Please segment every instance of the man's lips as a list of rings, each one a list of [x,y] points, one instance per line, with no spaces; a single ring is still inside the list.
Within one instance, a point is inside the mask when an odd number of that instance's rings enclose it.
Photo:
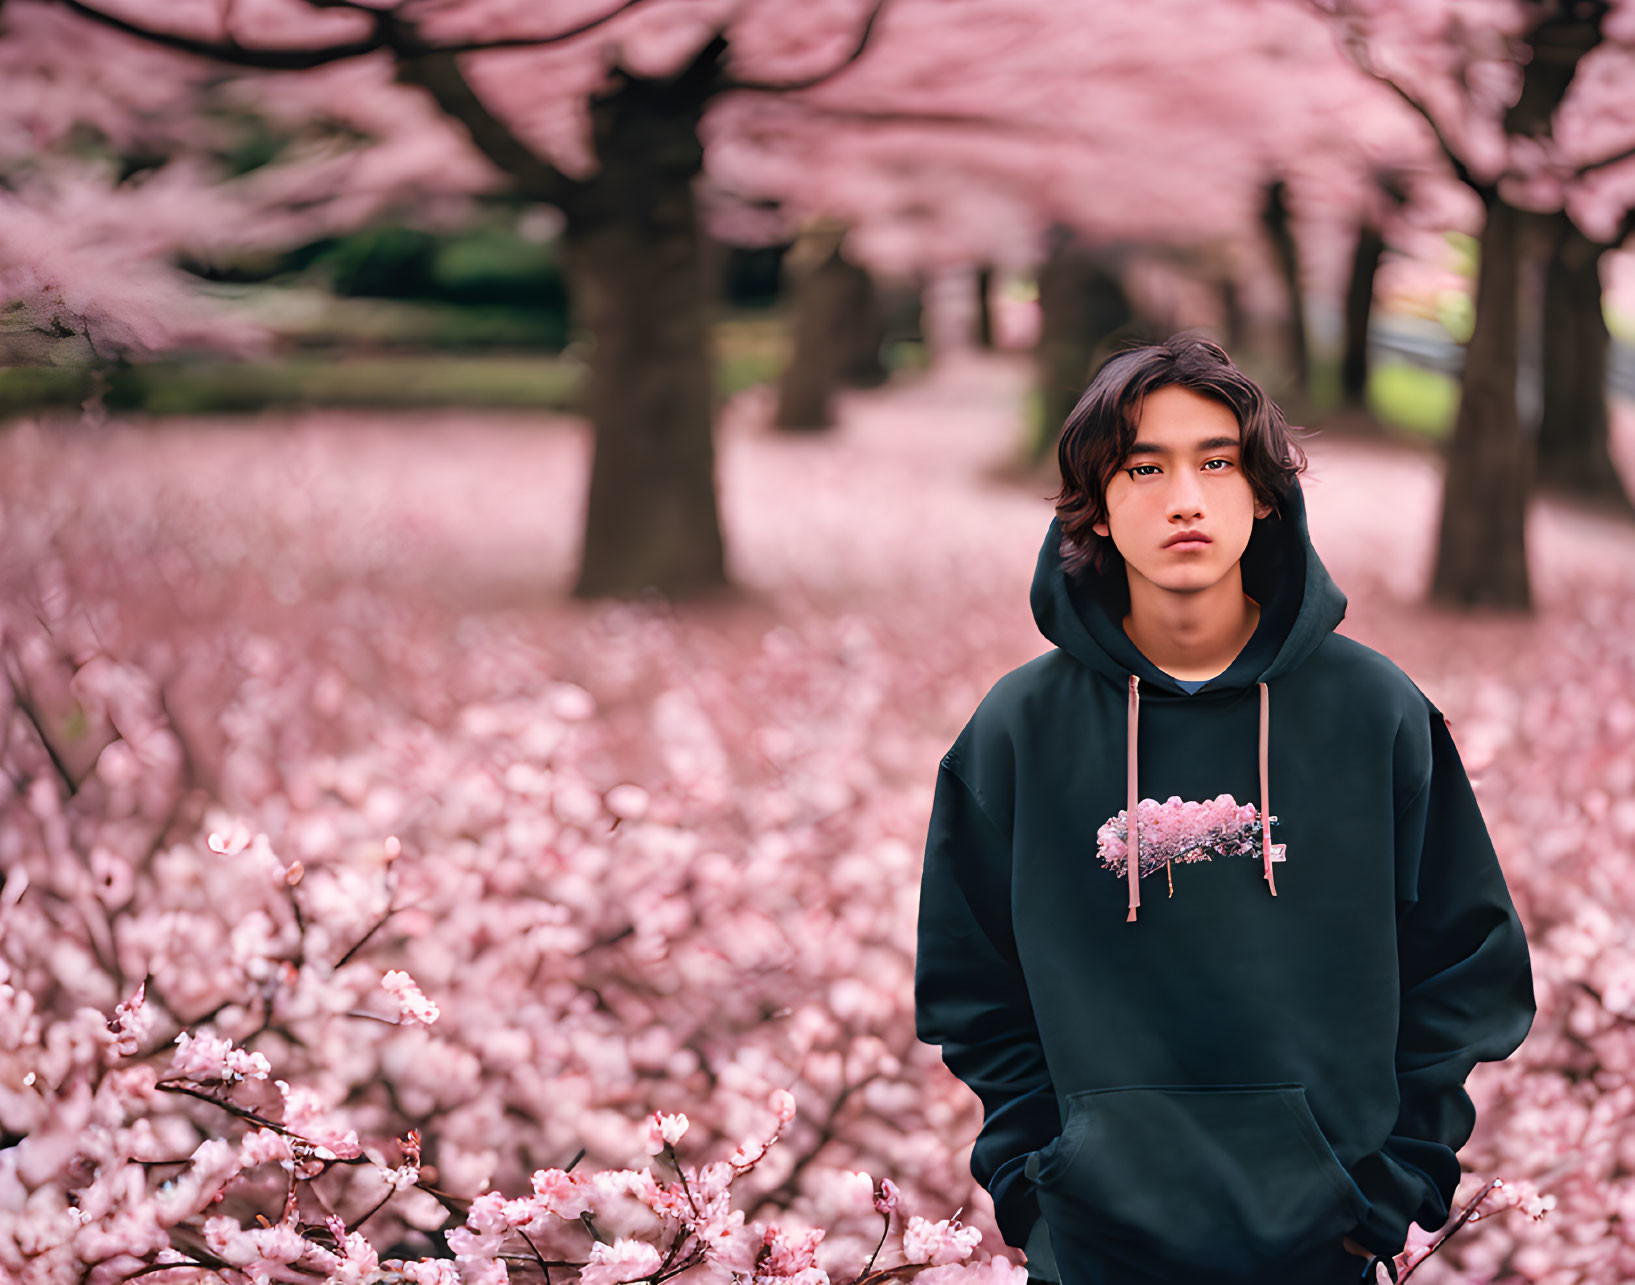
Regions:
[[[1199,533],[1185,533],[1173,537],[1165,543],[1164,548],[1185,551],[1205,548],[1211,543],[1210,538]]]

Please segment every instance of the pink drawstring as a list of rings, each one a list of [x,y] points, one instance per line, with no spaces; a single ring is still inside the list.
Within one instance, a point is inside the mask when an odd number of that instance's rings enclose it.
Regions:
[[[1128,687],[1126,847],[1129,890],[1129,909],[1126,922],[1136,921],[1139,903],[1140,859],[1138,813],[1139,796],[1137,751],[1139,716],[1138,675],[1130,674]],[[1260,708],[1258,743],[1258,761],[1263,858],[1263,875],[1273,896],[1277,896],[1273,872],[1273,847],[1270,836],[1269,765],[1269,688],[1266,682],[1259,682]]]
[[[1260,682],[1260,711],[1258,752],[1261,793],[1261,823],[1263,838],[1263,871],[1273,897],[1276,893],[1272,865],[1272,845],[1270,835],[1271,814],[1269,800],[1269,686],[1264,682]]]
[[[1136,921],[1139,902],[1139,861],[1137,739],[1139,716],[1138,676],[1131,674],[1129,678],[1129,692],[1127,738],[1127,858],[1129,893],[1129,907],[1127,922]]]

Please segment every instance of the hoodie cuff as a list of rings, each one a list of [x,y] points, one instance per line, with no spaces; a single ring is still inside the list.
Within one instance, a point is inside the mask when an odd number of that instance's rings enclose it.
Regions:
[[[996,1224],[1005,1243],[1012,1247],[1026,1250],[1027,1239],[1041,1215],[1033,1184],[1025,1178],[1019,1166],[1012,1178],[1001,1186],[1000,1195],[994,1202]]]
[[[1404,1250],[1409,1226],[1424,1200],[1425,1185],[1415,1172],[1397,1163],[1383,1148],[1367,1154],[1350,1167],[1350,1175],[1371,1206],[1349,1234],[1355,1241],[1381,1258],[1392,1258]]]
[[[1026,1269],[1029,1278],[1059,1284],[1061,1279],[1052,1248],[1048,1226],[1042,1215],[1035,1222],[1032,1230],[1029,1234],[1024,1249],[1026,1256]]]
[[[1402,1239],[1402,1243],[1393,1248],[1393,1237],[1378,1234],[1376,1226],[1365,1223],[1358,1223],[1346,1234],[1378,1259],[1390,1259],[1402,1252],[1402,1244],[1405,1244],[1405,1235]]]

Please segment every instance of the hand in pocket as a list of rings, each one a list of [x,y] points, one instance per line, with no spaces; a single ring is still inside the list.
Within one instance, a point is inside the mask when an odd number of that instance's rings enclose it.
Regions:
[[[1060,1140],[1030,1158],[1030,1172],[1059,1260],[1103,1258],[1128,1277],[1192,1280],[1205,1274],[1235,1282],[1288,1279],[1279,1273],[1332,1245],[1367,1212],[1367,1200],[1342,1166],[1312,1114],[1299,1083],[1135,1086],[1077,1091],[1068,1095],[1069,1112]]]

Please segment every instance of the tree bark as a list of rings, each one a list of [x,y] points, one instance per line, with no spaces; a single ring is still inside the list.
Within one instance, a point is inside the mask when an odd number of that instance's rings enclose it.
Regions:
[[[1344,321],[1344,346],[1341,377],[1343,398],[1348,405],[1365,406],[1369,374],[1368,334],[1374,300],[1376,274],[1384,249],[1384,241],[1379,228],[1366,219],[1359,228],[1345,302]]]
[[[882,349],[894,344],[912,343],[924,346],[923,303],[924,280],[917,272],[914,276],[885,280],[880,287],[879,297],[884,335]]]
[[[1564,214],[1556,217],[1544,288],[1542,409],[1538,442],[1537,481],[1545,486],[1608,505],[1627,516],[1635,513],[1627,488],[1611,455],[1609,441],[1608,385],[1610,336],[1605,322],[1600,264],[1607,247],[1585,236]]]
[[[1136,317],[1118,276],[1100,263],[1080,241],[1058,233],[1038,275],[1040,331],[1036,353],[1042,420],[1028,452],[1029,465],[1041,464],[1053,448],[1063,424],[1086,389],[1096,360],[1110,339],[1131,325]]]
[[[995,337],[991,296],[995,274],[991,265],[983,264],[978,269],[975,275],[976,305],[976,343],[979,350],[990,351],[995,348]]]
[[[1494,194],[1488,202],[1480,245],[1474,328],[1466,350],[1456,422],[1447,452],[1437,557],[1431,592],[1432,599],[1449,605],[1531,609],[1525,539],[1526,502],[1531,483],[1533,445],[1522,433],[1517,404],[1520,247],[1524,214]]]
[[[1229,273],[1220,277],[1217,284],[1225,349],[1236,356],[1241,356],[1240,350],[1247,345],[1248,325],[1237,280]]]
[[[692,187],[704,160],[697,128],[727,50],[719,36],[704,45],[689,66],[665,80],[646,80],[615,69],[609,87],[589,98],[590,124],[599,167],[587,180],[570,179],[528,147],[470,86],[453,53],[439,52],[400,59],[395,76],[428,91],[445,115],[463,125],[480,151],[516,181],[519,192],[557,207],[565,216],[564,259],[576,318],[594,340],[583,394],[595,437],[579,574],[572,593],[579,597],[633,597],[656,591],[673,599],[706,595],[726,585],[724,550],[717,509],[712,431],[714,396],[708,337],[709,308],[714,295]]]
[[[576,597],[637,596],[655,590],[671,599],[705,594],[726,584],[724,547],[718,516],[712,427],[714,395],[709,339],[710,288],[693,187],[704,158],[697,128],[714,68],[709,55],[673,80],[654,82],[620,76],[612,90],[591,99],[592,127],[602,168],[568,209],[564,239],[577,314],[594,338],[585,396],[595,436],[580,575],[573,591]]]
[[[807,233],[807,242],[792,259],[791,267],[806,264],[795,288],[794,331],[791,356],[780,380],[775,426],[785,430],[808,431],[827,429],[833,425],[832,397],[842,386],[876,386],[887,378],[880,352],[884,337],[884,317],[877,291],[867,271],[843,257],[840,242],[843,232],[835,228],[816,228]]]
[[[845,358],[841,371],[842,383],[854,387],[876,387],[886,382],[888,375],[882,357],[886,326],[883,302],[872,273],[842,256],[841,261],[850,274],[850,281],[842,297],[842,326],[840,337]]]
[[[1293,233],[1290,212],[1287,205],[1287,184],[1279,177],[1266,184],[1262,214],[1263,225],[1271,243],[1281,276],[1285,284],[1289,306],[1287,334],[1287,353],[1297,384],[1301,390],[1308,390],[1310,385],[1309,356],[1304,298],[1301,286],[1298,249]]]

